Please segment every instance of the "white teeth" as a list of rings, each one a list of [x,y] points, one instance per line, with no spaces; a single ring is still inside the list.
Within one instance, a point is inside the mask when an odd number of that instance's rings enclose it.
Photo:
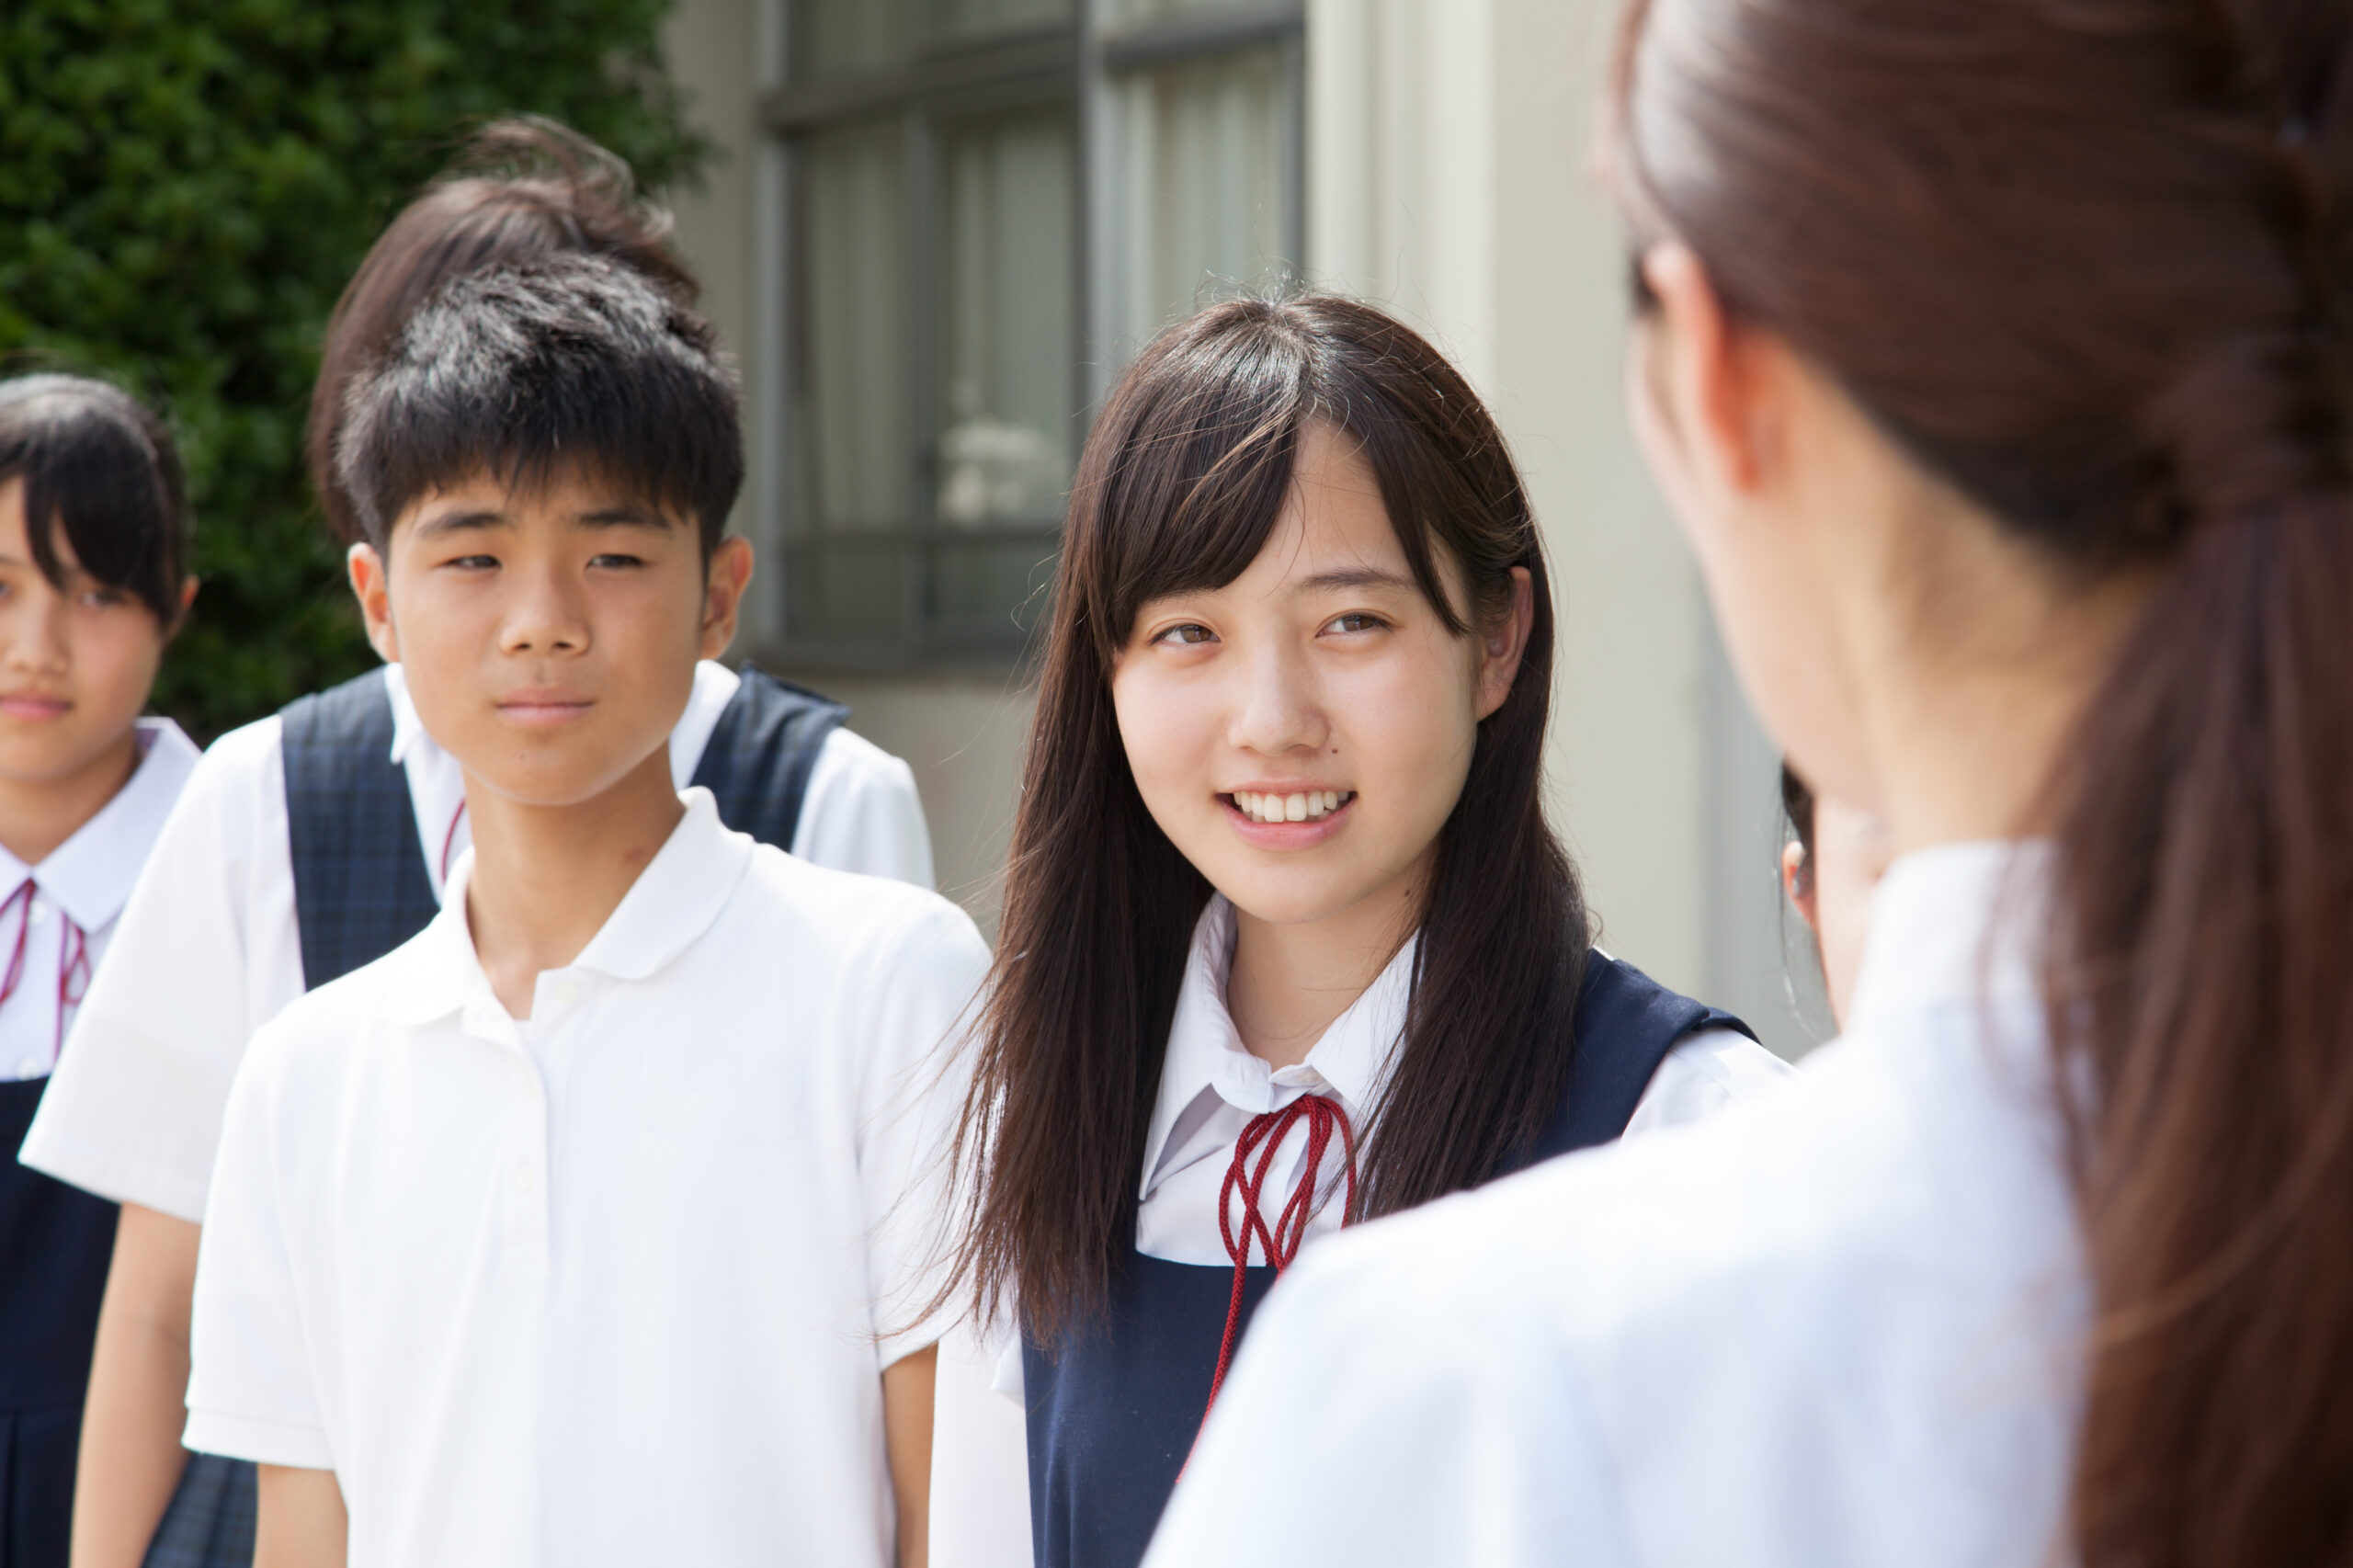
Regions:
[[[1323,790],[1291,793],[1287,795],[1235,790],[1231,797],[1236,808],[1252,821],[1266,824],[1318,820],[1335,811],[1353,796],[1345,791]]]

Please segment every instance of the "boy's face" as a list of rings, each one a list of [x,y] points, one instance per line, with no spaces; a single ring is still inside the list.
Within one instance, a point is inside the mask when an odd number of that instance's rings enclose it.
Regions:
[[[663,747],[688,704],[697,659],[718,656],[731,640],[752,556],[744,540],[724,540],[705,567],[692,520],[642,501],[584,472],[558,472],[538,488],[513,489],[487,473],[419,497],[394,520],[383,561],[369,544],[352,547],[349,572],[375,648],[401,666],[425,727],[477,784],[526,805],[563,806],[597,799]]]
[[[81,568],[62,526],[51,532],[51,545],[64,581],[63,588],[51,584],[39,569],[32,551],[20,476],[0,483],[0,778],[20,783],[60,783],[118,757],[148,699],[170,631],[133,593],[100,583]],[[192,580],[184,589],[184,599],[195,592]]]

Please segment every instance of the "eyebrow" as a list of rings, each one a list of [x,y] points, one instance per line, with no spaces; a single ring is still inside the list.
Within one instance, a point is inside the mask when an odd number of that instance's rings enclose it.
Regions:
[[[588,528],[640,527],[665,530],[676,526],[670,517],[656,510],[635,504],[621,504],[595,508],[580,515],[575,520],[578,526]]]
[[[510,521],[501,511],[478,509],[454,509],[426,518],[414,526],[412,538],[421,540],[453,532],[509,526]]]
[[[1301,580],[1291,585],[1291,593],[1303,594],[1370,587],[1383,587],[1418,593],[1419,585],[1409,577],[1380,569],[1367,567],[1324,572]]]

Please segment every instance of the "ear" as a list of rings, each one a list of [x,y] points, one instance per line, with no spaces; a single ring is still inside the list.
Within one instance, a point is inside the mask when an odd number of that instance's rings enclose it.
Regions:
[[[390,607],[387,565],[372,545],[363,542],[351,545],[347,555],[347,576],[361,612],[369,642],[387,663],[399,663],[397,636]]]
[[[724,653],[735,634],[742,600],[754,572],[754,549],[748,540],[738,536],[722,540],[713,551],[707,571],[699,657],[715,660]]]
[[[1817,898],[1812,867],[1803,845],[1793,839],[1784,845],[1780,864],[1781,880],[1785,895],[1818,939]]]
[[[1513,585],[1510,609],[1480,633],[1481,650],[1476,715],[1482,721],[1498,710],[1512,691],[1532,628],[1534,612],[1532,574],[1527,567],[1510,568]]]
[[[1775,443],[1774,408],[1765,335],[1744,325],[1729,312],[1697,256],[1677,242],[1653,245],[1642,258],[1643,276],[1658,305],[1639,339],[1638,359],[1644,382],[1637,414],[1679,473],[1675,477],[1707,493],[1756,491],[1767,472]]]
[[[176,638],[187,623],[200,585],[199,579],[192,574],[184,578],[177,598],[176,609],[170,622],[163,628],[163,636],[167,642]]]

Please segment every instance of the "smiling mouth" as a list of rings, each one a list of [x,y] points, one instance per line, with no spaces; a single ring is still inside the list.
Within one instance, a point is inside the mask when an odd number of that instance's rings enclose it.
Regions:
[[[1248,791],[1235,791],[1222,797],[1250,822],[1264,824],[1311,822],[1321,820],[1353,801],[1356,792],[1346,790],[1312,790],[1285,793]]]

